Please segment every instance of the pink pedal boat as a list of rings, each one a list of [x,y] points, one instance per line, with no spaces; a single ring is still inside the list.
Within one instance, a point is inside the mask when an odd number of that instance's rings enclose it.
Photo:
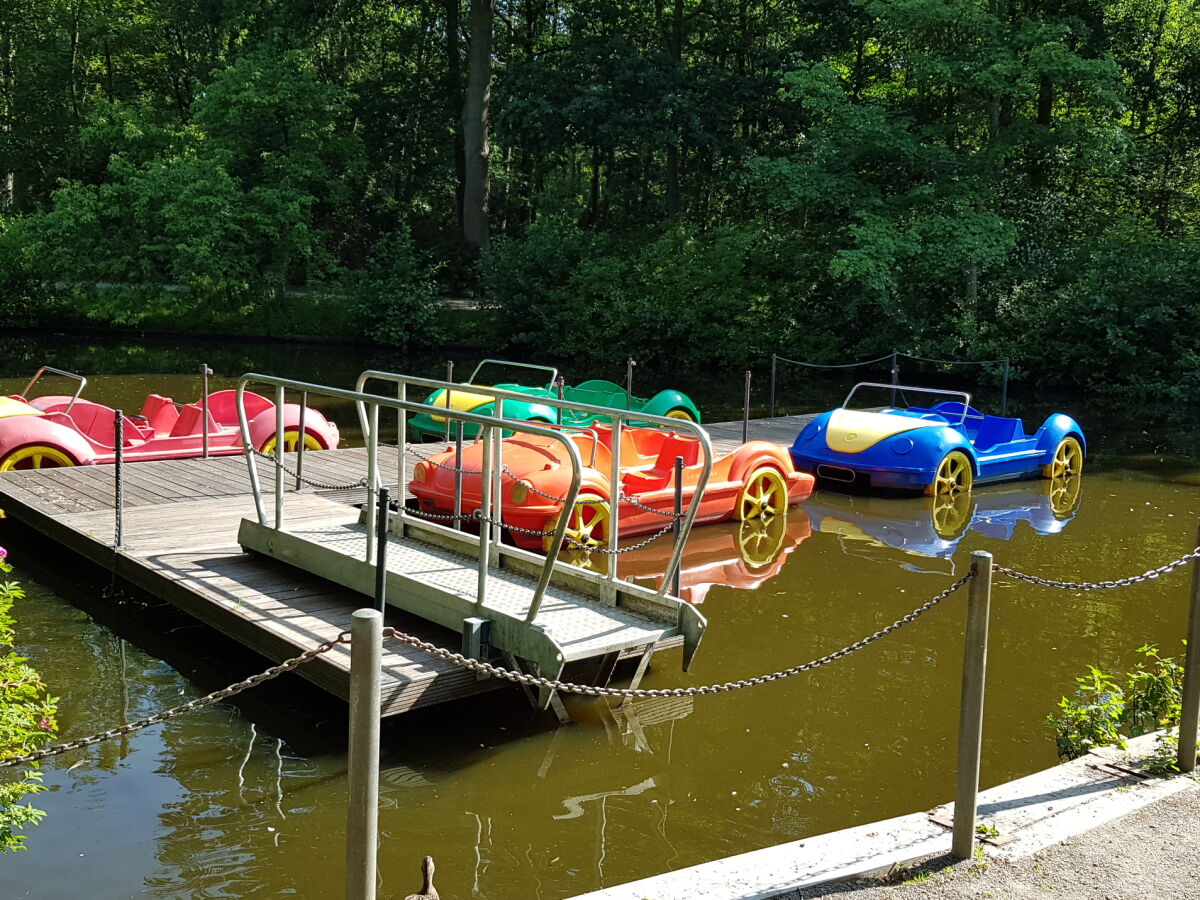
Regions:
[[[87,378],[50,367],[41,367],[20,395],[0,397],[0,472],[114,463],[115,411],[109,407],[80,398]],[[158,394],[149,394],[139,414],[124,416],[122,449],[125,462],[201,457],[206,431],[209,456],[237,455],[243,453],[235,390],[220,390],[207,394],[207,411],[202,401],[183,405]],[[276,405],[268,399],[247,391],[244,395],[252,447],[264,453],[274,453],[276,445]],[[336,449],[339,441],[338,427],[315,409],[303,409],[304,446],[306,450]],[[79,384],[73,395],[49,395],[26,399],[44,373],[75,379]],[[301,406],[290,403],[284,405],[284,451],[296,451],[300,438]]]

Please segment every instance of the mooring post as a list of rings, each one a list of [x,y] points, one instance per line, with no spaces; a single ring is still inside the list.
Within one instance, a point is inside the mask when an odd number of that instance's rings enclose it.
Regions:
[[[1193,558],[1192,563],[1192,579],[1183,689],[1182,693],[1178,745],[1178,767],[1181,772],[1188,773],[1195,771],[1197,759],[1197,732],[1200,727],[1200,558]],[[1200,547],[1200,527],[1198,527],[1195,547]]]
[[[748,442],[748,426],[750,414],[751,371],[747,370],[744,377],[744,404],[743,427],[743,443]]]
[[[118,409],[114,413],[114,447],[115,453],[114,464],[115,468],[114,479],[114,550],[121,550],[123,546],[123,411]]]
[[[1006,416],[1007,410],[1007,393],[1010,370],[1010,359],[1005,357],[1003,375],[1002,388],[1001,417]]]
[[[960,860],[970,858],[974,850],[986,675],[987,648],[993,557],[987,551],[973,551],[967,615],[960,716],[956,791],[953,816],[952,855]]]
[[[387,550],[388,546],[390,501],[388,488],[380,486],[378,490],[377,519],[376,533],[377,543],[375,561],[376,565],[375,598],[379,611],[383,612],[386,607],[387,569]]]
[[[637,363],[633,358],[627,358],[626,386],[627,402],[627,409],[632,411],[633,385],[633,370]]]
[[[682,457],[675,456],[675,466],[674,519],[672,529],[673,543],[677,545],[680,539],[683,501],[683,474],[684,462]],[[678,597],[680,589],[680,571],[682,567],[682,559],[676,567],[672,577],[672,596]]]
[[[774,418],[776,413],[776,393],[777,355],[773,353],[771,360],[770,394],[769,413],[770,418]]]
[[[449,413],[452,408],[451,398],[452,390],[448,387],[446,390],[446,402],[445,407],[447,414],[445,421],[445,438],[448,442],[450,438],[450,421]],[[453,382],[453,376],[454,364],[452,360],[447,360],[447,373],[446,380],[449,384]]]
[[[899,374],[898,351],[894,347],[891,352],[891,366],[890,370],[891,384],[895,386],[899,384]],[[894,386],[891,392],[890,405],[894,407],[896,404],[896,391]]]
[[[347,900],[373,900],[376,896],[378,836],[379,754],[381,711],[381,693],[380,682],[383,630],[383,615],[379,610],[361,609],[352,613],[349,709],[347,860],[346,893]]]
[[[208,410],[208,396],[209,392],[208,377],[213,374],[213,370],[203,363],[199,367],[202,383],[201,400],[203,425],[202,434],[202,458],[207,459],[209,455]]]
[[[302,487],[302,475],[306,436],[305,423],[305,414],[307,406],[307,391],[303,391],[301,395],[298,424],[298,436],[295,481],[295,490],[300,491]]]

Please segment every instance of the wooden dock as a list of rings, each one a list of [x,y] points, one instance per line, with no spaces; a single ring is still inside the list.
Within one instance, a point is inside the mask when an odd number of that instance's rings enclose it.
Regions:
[[[255,517],[247,465],[240,455],[219,458],[142,462],[124,467],[124,546],[114,551],[114,466],[95,466],[0,473],[0,510],[72,553],[77,553],[278,663],[349,629],[352,611],[368,604],[363,595],[271,559],[244,553],[237,539],[241,519]],[[472,672],[397,644],[387,644],[384,657],[383,714],[389,716],[500,687],[492,680],[477,680]],[[367,468],[365,448],[305,453],[304,476],[329,487],[294,492],[294,479],[285,475],[289,527],[302,522],[310,506],[314,517],[325,515],[331,499],[344,504],[362,504],[366,491],[352,486]],[[349,648],[341,645],[297,670],[301,675],[343,700],[349,694]],[[447,648],[460,650],[461,635],[389,606],[385,623]],[[807,416],[751,421],[751,436],[789,444]],[[741,444],[742,422],[709,426],[718,454]],[[380,447],[382,472],[397,471],[397,449]],[[258,467],[268,503],[273,491],[273,466],[265,462]],[[659,646],[678,645],[678,637]]]

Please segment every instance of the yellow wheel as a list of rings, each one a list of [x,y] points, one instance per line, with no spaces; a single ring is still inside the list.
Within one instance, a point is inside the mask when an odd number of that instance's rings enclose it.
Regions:
[[[1084,455],[1081,445],[1076,438],[1069,436],[1063,438],[1059,443],[1054,454],[1053,461],[1043,466],[1042,471],[1043,477],[1052,478],[1067,477],[1080,474],[1083,468]]]
[[[568,521],[563,548],[567,550],[589,550],[601,546],[607,541],[611,512],[608,501],[596,493],[580,494]],[[549,551],[562,514],[561,510],[547,521],[544,531],[552,533],[543,537],[543,550]]]
[[[47,445],[31,444],[16,449],[7,454],[0,462],[0,472],[11,471],[18,471],[64,467],[70,467],[76,465],[75,461],[63,451]]]
[[[926,495],[937,496],[970,491],[973,481],[973,472],[970,460],[965,453],[956,450],[949,453],[939,462],[934,482],[925,488]]]
[[[735,517],[740,521],[761,517],[766,517],[785,512],[788,507],[788,495],[786,483],[781,473],[772,466],[762,466],[754,471],[745,481],[738,500]]]
[[[687,409],[681,408],[674,408],[666,413],[666,418],[679,419],[691,422],[695,422],[697,421],[693,415]]]
[[[299,430],[295,428],[289,428],[284,430],[284,452],[296,452],[298,446]],[[306,431],[304,439],[304,450],[320,450],[324,448],[316,437]],[[276,439],[273,434],[262,446],[261,452],[268,455],[273,454],[276,448]]]
[[[739,553],[744,563],[751,569],[757,569],[774,562],[783,546],[787,531],[787,514],[744,521],[738,526],[737,540]]]

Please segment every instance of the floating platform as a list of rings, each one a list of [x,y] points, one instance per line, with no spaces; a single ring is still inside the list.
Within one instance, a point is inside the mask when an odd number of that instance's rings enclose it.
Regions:
[[[0,510],[71,553],[81,555],[277,663],[349,629],[352,611],[371,603],[361,592],[268,558],[244,552],[238,538],[242,520],[254,520],[255,508],[248,470],[244,457],[141,462],[125,466],[123,547],[114,551],[115,467],[93,466],[0,473]],[[331,545],[352,532],[362,542],[358,508],[368,497],[364,488],[347,486],[361,478],[367,463],[366,448],[305,452],[303,475],[330,487],[297,491],[291,475],[284,478],[288,528],[323,530]],[[504,685],[401,645],[384,646],[383,715],[390,716],[494,689]],[[621,640],[592,643],[572,635],[571,617],[559,603],[572,589],[552,588],[538,618],[566,651],[564,663],[614,652],[619,659],[641,657],[648,643],[656,650],[680,646],[684,640],[676,628],[612,606],[588,609],[583,616],[606,616],[612,629],[624,629]],[[301,675],[340,699],[349,698],[349,649],[341,645],[297,670]],[[386,624],[451,650],[461,650],[461,634],[420,616],[389,606]],[[751,437],[782,441],[798,432],[805,416],[751,421]],[[709,426],[719,453],[741,443],[741,421]],[[261,490],[271,516],[274,466],[260,464]],[[379,470],[397,471],[398,450],[380,445]],[[519,618],[523,601],[519,593],[505,601]],[[420,550],[435,564],[446,548]],[[429,452],[423,447],[406,455],[412,465]],[[470,583],[455,586],[464,598],[472,592]],[[578,634],[598,632],[594,622]],[[294,456],[285,463],[295,469]]]

